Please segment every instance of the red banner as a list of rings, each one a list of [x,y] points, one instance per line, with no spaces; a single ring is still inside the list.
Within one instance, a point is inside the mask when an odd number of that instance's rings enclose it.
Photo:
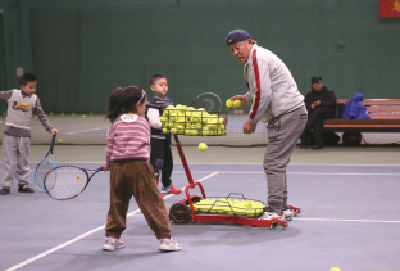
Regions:
[[[388,17],[400,17],[400,0],[379,0],[379,17],[383,18]]]

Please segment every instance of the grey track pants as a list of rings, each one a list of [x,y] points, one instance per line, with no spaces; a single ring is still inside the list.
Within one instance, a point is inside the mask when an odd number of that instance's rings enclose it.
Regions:
[[[276,121],[268,124],[268,144],[264,159],[264,170],[266,174],[266,178],[268,183],[268,203],[269,207],[273,207],[277,213],[281,212],[282,208],[286,208],[287,202],[287,188],[286,169],[287,165],[290,161],[291,156],[296,146],[297,141],[304,130],[307,120],[307,112],[304,106],[292,112],[279,117]]]
[[[3,187],[6,186],[10,187],[13,185],[14,177],[19,181],[19,184],[24,185],[29,183],[27,179],[29,172],[28,156],[29,156],[31,149],[31,137],[24,137],[12,136],[4,134],[2,150],[3,159],[4,163],[4,177],[2,185]],[[15,166],[16,160],[17,162]]]

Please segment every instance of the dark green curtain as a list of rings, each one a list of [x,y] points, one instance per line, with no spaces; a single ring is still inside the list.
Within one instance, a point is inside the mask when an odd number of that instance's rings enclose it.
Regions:
[[[6,81],[5,62],[5,53],[4,26],[3,15],[4,14],[0,13],[0,91],[2,91],[6,90]],[[4,101],[0,101],[0,115],[4,115],[3,114],[6,110],[6,104]]]
[[[149,91],[149,77],[155,73],[165,73],[169,82],[169,96],[175,103],[188,104],[200,93],[207,91],[215,92],[224,100],[236,94],[242,94],[246,90],[243,75],[243,66],[235,61],[228,50],[224,38],[229,31],[236,28],[245,28],[260,45],[273,51],[285,62],[292,73],[302,94],[307,93],[311,87],[310,78],[315,75],[320,75],[327,86],[336,91],[337,97],[343,99],[349,98],[356,92],[364,93],[366,99],[379,98],[400,98],[397,81],[399,74],[400,52],[400,21],[378,19],[378,0],[313,0],[279,1],[240,0],[202,1],[186,0],[157,3],[132,1],[116,5],[112,0],[102,0],[87,8],[82,5],[59,6],[53,1],[47,5],[36,5],[31,1],[29,13],[34,67],[39,79],[38,93],[46,110],[50,112],[103,112],[110,92],[116,86],[137,85]]]

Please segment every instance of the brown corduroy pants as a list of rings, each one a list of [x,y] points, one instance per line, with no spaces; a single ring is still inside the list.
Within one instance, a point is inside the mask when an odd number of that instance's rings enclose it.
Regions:
[[[135,197],[137,203],[150,227],[154,232],[157,239],[171,238],[172,233],[167,211],[162,197],[155,183],[153,169],[150,163],[144,160],[136,160],[131,161],[115,162],[111,165],[110,173],[110,206],[105,229],[106,231],[106,236],[111,236],[119,239],[121,235],[126,228],[126,223],[129,201],[132,196]]]

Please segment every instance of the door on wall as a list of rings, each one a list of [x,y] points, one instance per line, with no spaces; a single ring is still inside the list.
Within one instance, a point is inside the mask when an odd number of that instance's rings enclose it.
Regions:
[[[5,48],[4,31],[3,10],[0,6],[0,91],[4,91],[6,87],[6,80],[5,61]],[[0,115],[1,117],[5,111],[6,113],[6,104],[4,101],[0,101]]]

